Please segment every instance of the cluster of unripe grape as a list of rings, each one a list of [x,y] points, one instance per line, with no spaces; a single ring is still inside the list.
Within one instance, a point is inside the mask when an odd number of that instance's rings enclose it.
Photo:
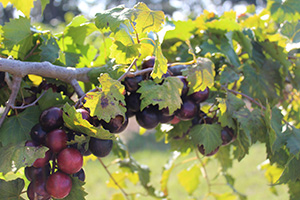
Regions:
[[[32,166],[25,167],[25,174],[30,183],[27,189],[27,195],[30,200],[37,199],[47,200],[52,197],[58,199],[64,198],[70,193],[72,186],[72,181],[71,176],[76,177],[81,181],[85,181],[85,174],[82,168],[83,162],[83,156],[89,155],[92,153],[99,157],[107,156],[110,152],[113,144],[112,140],[104,140],[91,137],[89,141],[88,149],[86,143],[80,144],[70,142],[74,141],[75,135],[84,135],[84,133],[79,133],[69,129],[64,126],[63,115],[63,110],[57,107],[51,107],[42,112],[39,119],[39,123],[32,127],[30,134],[31,139],[24,144],[32,147],[45,146],[49,148],[46,152],[44,157],[36,159]],[[80,108],[75,111],[81,113],[82,118],[93,124],[94,120],[86,109]]]
[[[140,75],[133,77],[128,77],[122,82],[125,86],[126,92],[125,96],[127,111],[127,116],[130,117],[135,116],[138,124],[142,127],[146,129],[151,129],[156,127],[160,123],[165,123],[176,124],[181,121],[185,121],[192,120],[192,126],[199,124],[209,124],[218,123],[216,119],[208,117],[204,112],[200,110],[200,103],[204,102],[208,99],[209,95],[209,88],[206,88],[205,90],[192,93],[193,94],[188,95],[189,90],[188,83],[186,77],[182,75],[181,70],[186,66],[180,66],[176,67],[170,67],[169,70],[171,71],[163,75],[163,78],[167,77],[172,75],[178,77],[182,81],[183,85],[181,96],[182,102],[181,108],[170,114],[168,108],[166,108],[159,110],[157,104],[156,106],[150,105],[140,111],[141,100],[140,99],[141,94],[136,91],[140,88],[139,83],[146,79],[149,79],[149,76],[145,75]],[[232,129],[224,127],[221,133],[221,137],[223,142],[222,145],[226,145],[234,141],[236,137]],[[142,69],[150,68],[154,66],[155,58],[151,57],[143,62]],[[218,151],[219,147],[212,152],[205,152],[204,145],[199,145],[198,149],[203,155],[210,156],[214,154]],[[187,136],[189,131],[183,134],[181,138]],[[180,139],[179,137],[175,137],[175,139]],[[158,91],[152,91],[155,92],[160,92]]]

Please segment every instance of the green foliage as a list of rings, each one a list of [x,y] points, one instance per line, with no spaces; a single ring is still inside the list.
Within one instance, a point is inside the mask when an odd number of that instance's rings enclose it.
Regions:
[[[2,200],[9,199],[13,200],[17,200],[24,199],[20,197],[20,193],[21,194],[25,184],[23,179],[18,178],[18,179],[13,180],[9,181],[6,181],[2,179],[0,179],[0,189],[1,195],[0,199]]]
[[[141,110],[142,110],[149,105],[158,105],[160,110],[164,108],[168,108],[170,114],[174,114],[172,113],[181,107],[182,101],[180,97],[183,84],[180,79],[179,79],[175,77],[167,77],[163,82],[162,84],[158,84],[152,81],[148,80],[149,81],[144,81],[140,83],[141,87],[139,88],[137,92],[142,94],[141,95]],[[152,91],[162,91],[158,93]]]
[[[299,29],[300,5],[299,0],[268,0],[267,8],[256,14],[255,6],[248,7],[246,13],[239,16],[233,11],[225,12],[219,16],[214,13],[205,11],[195,19],[184,21],[174,21],[170,18],[166,19],[163,12],[150,10],[145,3],[137,3],[132,9],[121,6],[97,13],[94,20],[89,20],[83,16],[77,16],[57,34],[32,26],[29,13],[33,5],[33,0],[25,0],[21,5],[19,1],[10,1],[17,9],[22,11],[26,16],[11,20],[0,27],[0,60],[10,57],[22,61],[40,62],[47,61],[56,65],[76,69],[90,69],[87,75],[91,83],[79,84],[85,94],[81,99],[68,95],[66,91],[55,92],[54,88],[47,90],[39,100],[38,104],[21,110],[11,109],[0,128],[0,171],[4,174],[32,164],[36,158],[43,156],[46,148],[25,147],[24,142],[30,138],[29,133],[31,129],[38,121],[41,111],[53,106],[63,107],[64,124],[67,128],[87,135],[77,136],[68,144],[88,142],[90,137],[114,140],[113,152],[116,159],[112,164],[117,164],[119,171],[113,172],[107,187],[118,188],[126,188],[128,181],[144,190],[127,195],[134,200],[141,194],[159,198],[169,198],[168,184],[176,166],[187,163],[187,167],[175,175],[191,199],[203,180],[209,181],[204,167],[215,158],[220,169],[214,179],[224,177],[229,190],[220,194],[208,183],[208,196],[217,199],[247,199],[234,188],[234,177],[229,173],[235,159],[240,161],[250,152],[251,146],[259,142],[265,145],[269,165],[265,166],[267,179],[272,184],[288,184],[290,199],[299,199],[300,111],[299,107],[300,97],[299,87],[300,69],[299,49],[300,33]],[[182,94],[183,82],[177,77],[163,77],[167,72],[181,65],[180,73],[187,78],[189,90],[188,95],[210,88],[209,98],[199,104],[198,116],[191,120],[161,124],[155,129],[157,142],[163,140],[170,148],[173,154],[162,170],[160,186],[152,184],[150,168],[136,161],[120,138],[102,127],[101,123],[107,122],[119,115],[124,117],[127,111],[125,96],[126,91],[120,80],[124,76],[142,74],[145,80],[139,83],[137,93],[141,94],[141,110],[152,104],[157,105],[159,109],[168,108],[170,114],[176,114],[182,103]],[[0,180],[1,199],[19,199],[24,186],[24,181],[17,179],[10,182]],[[17,97],[17,102],[25,103],[25,98],[33,94],[38,98],[42,95],[36,82],[25,76],[22,83],[22,88]],[[71,193],[64,199],[85,199],[86,193],[83,188],[84,183],[72,177],[73,186]],[[11,88],[10,84],[0,83],[0,105],[5,107]],[[224,147],[221,134],[224,127],[232,128],[235,141]],[[87,122],[76,109],[75,105],[88,109],[94,122]],[[197,147],[203,145],[206,154],[218,149],[217,155],[206,158],[199,157]],[[145,69],[141,66],[147,56],[155,56],[155,62],[151,69]],[[192,155],[196,152],[193,159],[180,162],[178,160],[186,155]],[[117,192],[111,199],[126,199]],[[61,87],[60,81],[54,79],[48,82]],[[43,0],[41,6],[43,10],[49,1]],[[3,6],[7,5],[9,1],[3,0]],[[272,192],[277,193],[272,185]],[[118,180],[119,186],[113,181]]]
[[[44,147],[26,147],[24,143],[20,143],[18,144],[14,144],[3,147],[0,148],[0,159],[1,157],[0,164],[1,172],[5,174],[12,171],[15,172],[19,169],[24,166],[31,166],[36,159],[39,158],[43,158],[45,155],[45,153],[48,148]]]

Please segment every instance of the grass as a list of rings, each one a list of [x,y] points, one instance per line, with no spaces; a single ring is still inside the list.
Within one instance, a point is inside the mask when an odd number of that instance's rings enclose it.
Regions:
[[[235,188],[241,193],[247,195],[248,200],[260,200],[264,199],[281,200],[288,199],[287,187],[284,185],[276,186],[278,196],[274,195],[270,190],[267,180],[264,176],[264,171],[258,170],[257,166],[265,160],[265,147],[261,144],[256,144],[251,149],[249,155],[244,158],[241,162],[234,161],[233,168],[229,170],[230,174],[235,178]],[[139,163],[148,165],[151,170],[151,183],[156,189],[160,189],[160,182],[162,170],[164,165],[168,160],[171,154],[168,149],[168,146],[154,141],[154,137],[151,134],[147,136],[135,136],[134,139],[128,142],[129,149],[131,150],[133,156]],[[86,183],[85,188],[88,193],[87,200],[106,200],[111,199],[111,196],[116,193],[120,193],[120,190],[108,187],[107,188],[106,181],[110,178],[98,161],[88,161],[84,167],[86,174]],[[197,160],[175,167],[171,174],[168,184],[169,198],[173,200],[179,200],[190,199],[187,193],[179,183],[177,177],[178,172],[194,163],[200,163]],[[225,179],[223,177],[219,177],[211,182],[214,184],[211,188],[213,192],[218,193],[233,192],[225,183]],[[198,180],[201,182],[193,194],[194,199],[203,199],[208,190],[206,181],[203,176]],[[219,166],[216,160],[212,160],[206,167],[208,176],[212,181],[218,173]],[[140,185],[135,186],[128,181],[127,183],[128,187],[125,189],[127,193],[134,192],[145,192]],[[115,157],[112,155],[102,159],[104,163],[109,164]],[[116,165],[111,165],[108,169],[112,172],[118,169]],[[138,199],[147,200],[155,199],[154,198],[142,196]],[[215,199],[211,197],[207,197],[208,200]],[[190,157],[180,158],[183,160]],[[194,157],[194,154],[189,156]]]

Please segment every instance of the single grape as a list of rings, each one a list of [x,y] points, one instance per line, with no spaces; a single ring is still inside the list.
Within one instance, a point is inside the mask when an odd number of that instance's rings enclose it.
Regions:
[[[39,120],[42,127],[45,131],[50,131],[58,128],[62,126],[63,124],[63,117],[62,119],[63,112],[60,108],[56,107],[50,107],[42,112]]]
[[[126,106],[128,110],[132,111],[133,112],[138,112],[140,109],[140,105],[141,101],[140,98],[141,94],[139,93],[133,92],[128,95],[125,95]]]
[[[142,75],[138,75],[134,77],[126,77],[124,81],[123,82],[123,83],[125,86],[126,91],[133,92],[135,92],[139,87],[139,83],[143,80],[143,76]]]
[[[45,156],[42,158],[40,158],[36,159],[32,165],[33,166],[37,168],[44,167],[47,163],[48,165],[50,158],[51,160],[52,154],[53,153],[49,150],[45,152]]]
[[[206,89],[202,91],[201,90],[197,92],[195,92],[190,95],[189,94],[190,99],[196,103],[197,104],[203,102],[207,99],[208,99],[209,95],[209,89],[207,86]]]
[[[47,132],[43,130],[41,125],[39,123],[32,127],[30,134],[31,138],[34,142],[35,142],[40,145],[45,145],[45,141],[47,133]]]
[[[188,86],[188,82],[185,76],[176,76],[182,81],[183,85],[181,95],[183,97],[185,97],[187,94],[189,89]]]
[[[104,140],[92,137],[91,136],[89,143],[89,149],[92,153],[93,154],[98,157],[104,157],[108,155],[112,149],[113,143],[113,141],[111,140]]]
[[[222,145],[224,146],[229,144],[233,142],[234,140],[235,142],[236,136],[234,133],[233,129],[230,128],[226,126],[226,127],[223,128],[221,132]]]
[[[51,196],[57,199],[61,199],[66,197],[70,193],[72,186],[72,181],[69,175],[66,174],[60,171],[57,171],[49,176],[46,183],[46,189]]]
[[[176,111],[176,115],[179,119],[184,120],[184,121],[193,119],[197,114],[198,112],[198,107],[193,101],[189,100],[184,100],[182,105],[180,109]]]
[[[92,119],[88,111],[82,108],[80,108],[75,111],[81,113],[82,117],[82,118],[86,120],[92,124]]]
[[[199,152],[203,155],[207,156],[211,156],[217,153],[219,149],[219,147],[218,147],[214,150],[211,152],[206,154],[205,149],[203,145],[199,145],[201,146],[198,145],[198,148]]]
[[[55,129],[47,134],[46,139],[46,146],[55,153],[57,153],[61,151],[62,149],[66,148],[68,139],[67,135],[65,131],[60,129]]]
[[[139,125],[144,128],[146,129],[150,129],[154,128],[159,124],[160,120],[160,117],[157,108],[153,106],[150,106],[143,109],[143,110],[136,113],[136,119]]]
[[[104,121],[102,121],[102,126],[106,129],[110,131],[112,133],[119,133],[123,131],[124,131],[128,124],[128,118],[125,114],[125,118],[121,115],[117,115],[116,117],[111,119],[108,123]]]
[[[77,149],[73,148],[65,148],[58,154],[57,159],[57,165],[59,169],[63,172],[67,174],[73,174],[78,172],[81,168],[83,164],[83,157],[79,151]]]
[[[155,62],[155,57],[154,56],[150,56],[146,58],[143,60],[142,67],[142,69],[151,68],[154,66]]]
[[[29,181],[33,181],[32,180],[37,178],[38,177],[48,177],[50,174],[50,170],[51,168],[49,162],[48,164],[42,167],[38,168],[37,168],[33,166],[29,166],[25,167],[25,168],[24,172],[26,177]]]
[[[30,200],[37,200],[35,199],[44,200],[49,200],[51,197],[47,190],[46,189],[46,178],[42,177],[37,177],[36,179],[32,180],[28,186],[27,191],[27,195]]]

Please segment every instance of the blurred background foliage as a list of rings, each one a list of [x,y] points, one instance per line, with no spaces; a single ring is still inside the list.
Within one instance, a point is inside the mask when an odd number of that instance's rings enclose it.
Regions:
[[[135,0],[127,0],[129,1],[121,0],[50,0],[50,3],[46,7],[43,15],[41,15],[40,0],[36,0],[35,3],[35,7],[31,10],[32,21],[50,25],[54,27],[61,23],[69,23],[73,17],[79,14],[92,18],[94,17],[96,13],[122,4],[128,7],[132,7],[138,2]],[[266,6],[266,0],[200,0],[190,0],[186,1],[174,0],[141,0],[140,2],[146,3],[151,10],[163,10],[165,14],[171,17],[175,20],[186,20],[189,18],[193,19],[200,15],[205,9],[219,14],[232,9],[240,14],[246,11],[246,6],[253,4],[256,6],[258,12]],[[11,18],[17,17],[20,13],[10,5],[4,8],[0,2],[0,25],[4,25]]]

